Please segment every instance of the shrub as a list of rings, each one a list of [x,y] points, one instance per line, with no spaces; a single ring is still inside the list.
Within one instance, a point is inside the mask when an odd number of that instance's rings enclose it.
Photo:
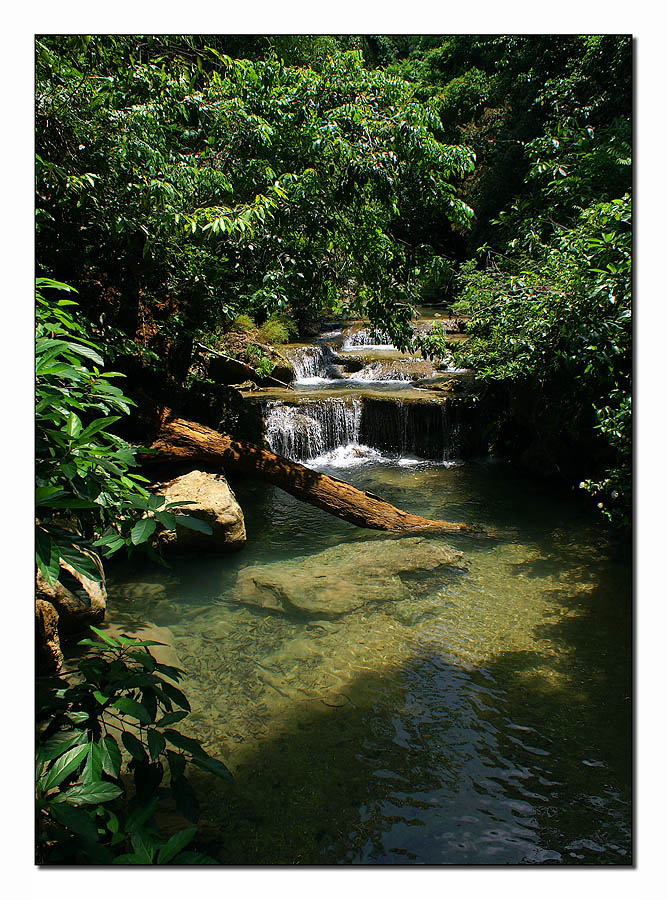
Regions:
[[[99,573],[91,558],[80,551],[98,549],[107,557],[124,547],[132,551],[137,544],[146,544],[159,525],[173,530],[177,523],[207,532],[211,526],[181,515],[164,505],[164,499],[143,487],[147,480],[136,473],[135,449],[110,431],[111,426],[130,410],[131,402],[111,380],[121,375],[101,370],[104,364],[99,347],[91,341],[67,308],[78,305],[68,298],[46,299],[41,290],[73,291],[69,286],[49,279],[38,279],[36,298],[37,319],[36,336],[36,555],[38,568],[50,585],[57,580],[62,559],[88,578],[99,581]]]
[[[196,824],[181,830],[165,841],[153,819],[160,795],[169,796],[180,814],[193,823],[199,819],[198,799],[184,772],[189,765],[226,780],[233,778],[222,762],[209,756],[199,742],[172,728],[189,715],[190,705],[176,684],[184,674],[179,668],[160,663],[149,649],[160,642],[136,639],[123,635],[115,638],[91,626],[94,636],[79,643],[90,648],[90,653],[80,660],[67,686],[42,692],[37,698],[36,787],[37,864],[85,864],[216,863],[213,858],[185,849],[196,833]],[[123,768],[133,777],[134,791],[132,796]],[[170,772],[168,789],[160,789],[166,772]],[[121,746],[130,760],[124,768]]]
[[[261,348],[254,344],[250,344],[246,350],[246,359],[250,366],[254,368],[259,377],[265,377],[271,374],[276,365],[268,358],[263,355]]]
[[[254,331],[255,327],[255,323],[251,316],[244,314],[240,314],[235,317],[233,324],[236,329],[246,332]]]

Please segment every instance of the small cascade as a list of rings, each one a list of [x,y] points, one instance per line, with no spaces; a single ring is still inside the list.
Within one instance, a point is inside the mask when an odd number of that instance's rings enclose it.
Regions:
[[[408,358],[397,360],[379,360],[368,364],[354,374],[354,378],[361,381],[377,382],[382,381],[393,381],[410,382],[435,375],[436,371],[432,363],[427,360]]]
[[[367,398],[364,403],[360,434],[360,440],[393,457],[415,457],[427,460],[450,460],[473,456],[477,451],[479,437],[470,405],[449,398],[439,403],[404,402],[399,399],[388,400],[376,398]]]
[[[342,350],[347,350],[358,347],[370,347],[390,349],[395,349],[388,334],[369,328],[360,328],[347,333],[342,345]]]
[[[266,435],[269,446],[277,454],[302,462],[318,460],[347,465],[371,459],[389,458],[394,459],[450,460],[472,455],[476,449],[476,430],[471,424],[468,405],[448,399],[442,402],[404,402],[395,398],[362,397],[358,399],[330,398],[292,403],[271,400],[266,407]]]
[[[271,401],[268,405],[266,415],[266,437],[271,450],[278,454],[297,461],[310,460],[345,446],[358,444],[363,404],[357,399],[326,399],[286,405],[278,401]]]
[[[450,360],[443,360],[437,366],[430,360],[399,352],[391,343],[388,334],[358,323],[339,331],[332,330],[320,335],[313,343],[288,346],[283,349],[294,369],[293,391],[278,398],[257,399],[263,407],[268,445],[276,454],[314,466],[346,467],[372,461],[411,465],[420,461],[444,462],[474,456],[479,452],[481,428],[478,411],[464,396],[444,396],[451,389],[442,374]]]
[[[333,353],[324,343],[304,346],[286,348],[285,354],[292,364],[295,372],[295,382],[301,382],[315,378],[326,378],[334,359]]]

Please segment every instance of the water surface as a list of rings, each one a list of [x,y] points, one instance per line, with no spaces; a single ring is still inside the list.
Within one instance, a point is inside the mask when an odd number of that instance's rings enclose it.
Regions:
[[[349,525],[270,486],[240,482],[233,485],[246,516],[248,545],[236,554],[181,559],[169,572],[147,568],[110,583],[110,617],[129,628],[148,623],[169,629],[181,663],[189,674],[184,689],[193,706],[189,729],[234,771],[234,785],[198,782],[204,796],[202,834],[208,850],[223,863],[626,864],[631,863],[631,588],[628,562],[573,497],[516,476],[504,465],[487,461],[441,464],[339,453],[318,460],[317,465],[422,516],[482,523],[495,529],[499,538],[462,537],[442,539],[464,553],[468,571],[447,568],[400,576],[407,587],[404,600],[368,602],[342,615],[289,614],[240,604],[234,597],[236,577],[242,568],[300,558],[307,573],[309,556],[348,542],[363,542],[369,554],[386,535]]]

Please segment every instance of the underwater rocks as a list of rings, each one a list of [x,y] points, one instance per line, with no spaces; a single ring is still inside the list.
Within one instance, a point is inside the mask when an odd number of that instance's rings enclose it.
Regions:
[[[162,531],[158,537],[164,548],[183,550],[233,550],[242,547],[246,540],[246,534],[243,513],[224,475],[193,470],[160,487],[158,491],[165,499],[166,503],[189,501],[179,512],[208,523],[213,532],[209,535],[177,525],[176,531]]]
[[[375,540],[340,545],[312,555],[282,562],[246,567],[239,574],[230,598],[242,603],[283,612],[295,612],[320,615],[347,613],[369,603],[402,600],[410,596],[410,586],[400,577],[447,567],[466,569],[462,554],[439,541],[421,537],[409,537],[397,539]]]

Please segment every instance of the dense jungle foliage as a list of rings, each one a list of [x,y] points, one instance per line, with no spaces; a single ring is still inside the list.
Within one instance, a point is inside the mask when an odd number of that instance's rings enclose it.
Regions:
[[[105,36],[39,36],[36,42],[37,274],[68,283],[78,291],[79,315],[114,367],[129,369],[129,359],[184,380],[196,341],[224,331],[239,314],[261,324],[280,315],[293,329],[326,314],[365,314],[404,348],[411,341],[411,303],[454,303],[472,318],[462,363],[472,364],[497,400],[499,415],[491,440],[498,452],[585,486],[613,520],[627,523],[630,507],[631,38],[617,35],[446,36],[342,36],[109,35]],[[423,351],[438,352],[438,341],[429,341]]]
[[[63,561],[95,579],[87,549],[109,554],[147,544],[157,526],[206,528],[150,493],[136,471],[135,448],[120,436],[136,390],[161,382],[184,385],[199,340],[215,342],[235,325],[275,344],[330,316],[366,316],[400,346],[443,355],[444,335],[416,336],[410,327],[414,303],[439,304],[467,318],[468,339],[457,352],[457,363],[475,369],[479,391],[496,411],[489,425],[489,447],[513,460],[587,490],[604,515],[623,528],[631,518],[631,223],[631,38],[617,35],[442,36],[43,35],[36,39],[37,509],[37,564],[52,585]],[[154,822],[155,792],[169,771],[171,797],[182,814],[196,821],[196,799],[183,773],[187,762],[225,778],[226,768],[171,726],[187,714],[188,702],[174,684],[181,672],[156,662],[146,642],[114,641],[98,631],[72,685],[47,694],[38,711],[38,860],[92,862],[211,862],[187,847],[195,835],[194,825],[164,840]],[[120,749],[107,724],[114,717],[133,772],[135,791],[131,801],[119,771]],[[123,392],[114,379],[130,374]],[[272,364],[259,353],[255,368]]]

